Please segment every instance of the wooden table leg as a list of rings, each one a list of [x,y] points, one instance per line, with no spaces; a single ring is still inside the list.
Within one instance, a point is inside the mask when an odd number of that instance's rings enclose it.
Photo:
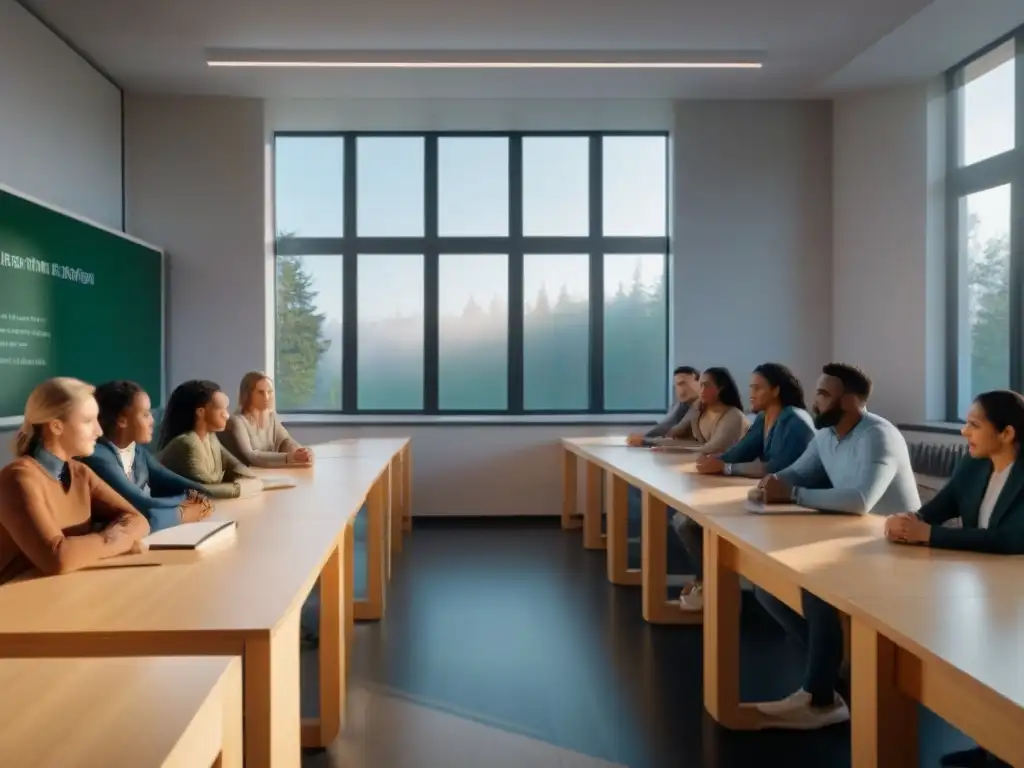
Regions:
[[[917,704],[898,688],[897,665],[898,648],[891,641],[854,617],[851,622],[851,661],[854,672],[851,692],[852,704],[852,768],[901,768],[918,764],[918,739]]]
[[[222,721],[223,731],[221,753],[219,759],[219,768],[242,768],[244,761],[243,720],[243,676],[241,658],[233,662],[221,682],[222,688],[221,702],[223,709]]]
[[[600,550],[606,547],[605,538],[602,532],[602,505],[604,473],[600,466],[592,462],[587,462],[586,477],[586,493],[584,510],[583,533],[583,547],[592,550]]]
[[[412,531],[412,477],[413,467],[412,462],[411,443],[403,450],[403,459],[402,463],[403,471],[403,511],[404,519],[403,530],[408,533]]]
[[[343,566],[343,601],[345,632],[345,639],[346,659],[350,659],[354,643],[355,621],[355,601],[354,596],[355,574],[355,527],[354,520],[350,519],[344,530],[342,568]]]
[[[403,534],[405,522],[404,487],[403,450],[396,453],[391,462],[391,502],[392,508],[391,549],[392,553],[401,553],[403,546]]]
[[[606,472],[607,487],[606,491],[607,559],[608,578],[613,584],[635,586],[641,585],[641,571],[628,569],[628,495],[629,485],[625,480],[610,472]]]
[[[561,517],[561,528],[567,530],[581,527],[582,523],[577,514],[578,499],[577,494],[577,455],[566,449],[563,449],[563,503]]]
[[[392,487],[391,474],[391,464],[389,463],[379,481],[381,486],[384,521],[383,541],[382,545],[383,551],[385,578],[390,582],[392,570],[392,556],[393,550],[392,543],[393,528],[395,523],[394,518],[393,500],[391,491]]]
[[[245,768],[271,768],[288,767],[299,768],[301,760],[300,685],[299,660],[300,647],[299,630],[300,606],[297,605],[269,636],[246,641],[243,655]]]
[[[348,632],[346,623],[345,596],[346,591],[345,576],[344,545],[343,541],[331,554],[320,575],[320,602],[318,655],[319,661],[319,717],[302,721],[302,747],[328,747],[337,737],[344,719],[347,675],[347,654],[346,643]]]
[[[385,522],[384,497],[381,477],[372,486],[367,497],[366,503],[368,519],[366,541],[367,595],[366,599],[355,603],[355,619],[360,620],[378,620],[383,617],[385,608]]]
[[[648,623],[667,624],[700,624],[703,620],[703,611],[683,611],[677,602],[667,598],[667,545],[668,509],[666,503],[643,490],[642,497],[642,609],[644,618]]]
[[[703,623],[704,671],[704,695],[705,707],[714,720],[725,727],[733,729],[749,729],[757,727],[759,720],[755,707],[740,705],[740,624],[741,590],[739,575],[729,567],[733,546],[705,526],[703,534],[704,558],[704,610]]]

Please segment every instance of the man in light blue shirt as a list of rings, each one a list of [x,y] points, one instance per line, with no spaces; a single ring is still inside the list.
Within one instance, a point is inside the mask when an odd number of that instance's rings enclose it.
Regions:
[[[814,414],[817,433],[802,456],[789,468],[765,478],[751,496],[766,503],[792,502],[824,512],[889,515],[901,512],[916,512],[921,505],[905,439],[893,424],[865,409],[873,384],[859,368],[833,362],[825,366],[816,388]],[[849,706],[835,690],[843,658],[843,635],[839,615],[834,607],[806,591],[802,591],[803,618],[760,588],[756,595],[769,612],[808,649],[808,660],[803,687],[784,700],[757,705],[775,728],[813,729],[849,720]]]

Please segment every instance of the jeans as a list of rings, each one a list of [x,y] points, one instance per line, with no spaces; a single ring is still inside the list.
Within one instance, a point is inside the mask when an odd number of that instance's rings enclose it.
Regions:
[[[801,591],[803,617],[775,597],[756,586],[755,591],[757,599],[774,619],[807,650],[807,663],[802,688],[812,695],[812,706],[826,706],[833,703],[844,653],[844,638],[839,613],[833,606],[804,590]]]
[[[700,578],[702,562],[702,529],[697,525],[696,546],[695,555],[690,550],[690,546],[677,527],[675,522],[678,517],[689,520],[676,511],[670,510],[675,513],[670,517],[669,526],[670,534],[667,538],[667,572],[672,575],[685,575],[696,572]],[[628,538],[638,539],[642,533],[642,492],[637,488],[630,485],[628,493]]]
[[[697,582],[703,581],[703,528],[690,518],[676,511],[669,522],[685,548],[688,558],[693,566]]]

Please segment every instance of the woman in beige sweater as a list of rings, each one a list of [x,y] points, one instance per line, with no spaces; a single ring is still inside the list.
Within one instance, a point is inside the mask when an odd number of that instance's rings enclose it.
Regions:
[[[224,446],[245,464],[256,467],[273,468],[288,466],[309,466],[313,460],[313,452],[293,440],[279,419],[273,407],[274,401],[273,382],[264,372],[250,372],[243,377],[240,387],[238,411],[229,419],[223,438]]]
[[[705,455],[718,455],[737,444],[744,436],[750,424],[744,413],[742,401],[735,381],[726,368],[714,367],[705,370],[701,377],[700,405],[690,409],[681,423],[670,431],[669,436],[675,438],[692,438],[698,443],[700,452]],[[677,511],[672,518],[672,526],[680,538],[696,571],[695,580],[684,589],[680,597],[680,604],[683,610],[698,612],[703,610],[702,583],[703,559],[703,532],[699,524]]]

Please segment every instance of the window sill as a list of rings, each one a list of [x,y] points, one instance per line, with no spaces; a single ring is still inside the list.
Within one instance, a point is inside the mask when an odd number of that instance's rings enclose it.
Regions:
[[[960,435],[964,423],[952,422],[923,422],[919,423],[904,423],[896,425],[902,431],[908,431],[926,433],[952,435]]]
[[[402,414],[393,416],[376,414],[279,414],[285,425],[322,426],[348,425],[354,426],[551,426],[650,425],[664,417],[664,412],[631,414],[564,414],[482,415],[416,415]]]

